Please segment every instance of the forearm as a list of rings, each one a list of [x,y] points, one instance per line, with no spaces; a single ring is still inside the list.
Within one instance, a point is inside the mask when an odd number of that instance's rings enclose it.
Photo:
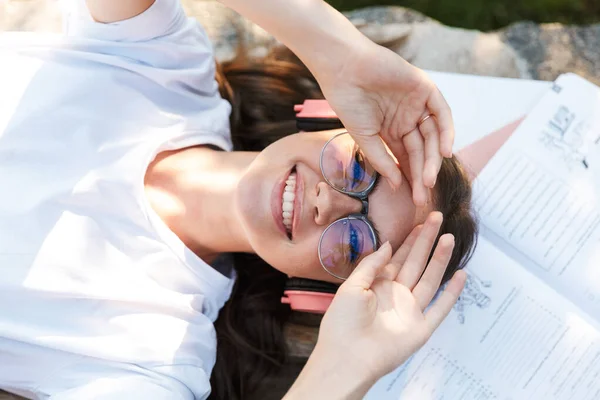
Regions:
[[[317,346],[297,379],[284,398],[284,400],[301,400],[305,399],[318,400],[333,400],[342,399],[347,400],[362,399],[375,382],[377,378],[362,365],[340,357],[335,357],[321,351]]]
[[[350,58],[353,51],[360,51],[360,47],[368,41],[344,16],[322,0],[219,0],[224,4],[256,23],[269,32],[294,52],[308,67],[316,75],[335,75]]]

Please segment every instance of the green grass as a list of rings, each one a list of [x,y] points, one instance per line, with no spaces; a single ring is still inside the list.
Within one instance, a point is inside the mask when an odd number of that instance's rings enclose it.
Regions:
[[[483,30],[491,30],[500,28],[517,21],[528,20],[539,22],[559,22],[569,24],[584,24],[600,22],[600,0],[459,0],[328,0],[331,5],[342,11],[376,5],[395,5],[407,7],[417,10],[448,25]]]

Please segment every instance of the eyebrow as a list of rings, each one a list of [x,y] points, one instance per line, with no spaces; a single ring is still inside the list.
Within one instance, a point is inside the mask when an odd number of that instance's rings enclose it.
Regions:
[[[369,220],[374,231],[375,235],[376,242],[378,247],[382,245],[381,237],[380,232],[375,223],[373,220],[369,219]],[[377,181],[376,181],[374,186],[369,195],[369,196],[375,193],[378,189],[380,185],[381,180],[384,179],[381,175],[379,175]],[[405,181],[409,184],[411,195],[412,193],[412,184],[403,171],[400,169],[403,179],[403,181]]]

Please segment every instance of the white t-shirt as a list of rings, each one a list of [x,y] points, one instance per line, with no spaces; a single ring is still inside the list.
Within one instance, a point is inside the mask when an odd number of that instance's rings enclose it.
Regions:
[[[33,398],[68,399],[203,399],[210,393],[209,379],[216,357],[216,337],[213,322],[230,294],[233,281],[199,259],[171,232],[150,207],[144,195],[144,176],[148,165],[158,152],[207,143],[230,151],[229,104],[219,97],[214,75],[214,62],[208,37],[196,21],[187,18],[177,0],[158,0],[146,12],[129,20],[108,25],[93,22],[83,0],[75,0],[66,7],[66,36],[17,33],[0,34],[0,388]]]

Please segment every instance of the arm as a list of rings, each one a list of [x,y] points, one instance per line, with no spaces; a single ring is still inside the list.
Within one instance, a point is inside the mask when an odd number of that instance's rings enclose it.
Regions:
[[[360,53],[360,47],[371,45],[370,41],[361,33],[344,16],[322,0],[219,0],[224,4],[261,26],[292,50],[308,67],[319,79],[326,79],[331,75],[336,75],[353,56],[349,52],[350,48],[354,54]]]
[[[86,0],[87,5],[91,16],[97,22],[106,23],[110,23],[125,20],[136,16],[147,10],[156,0]]]

